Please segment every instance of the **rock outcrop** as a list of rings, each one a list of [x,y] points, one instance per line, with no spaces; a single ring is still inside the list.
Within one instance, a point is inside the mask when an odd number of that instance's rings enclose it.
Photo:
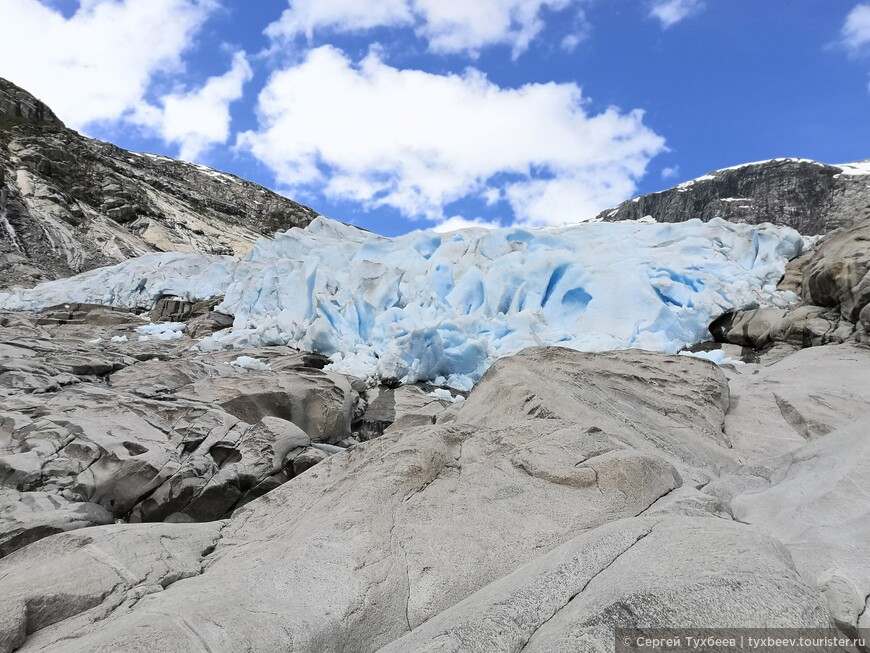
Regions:
[[[24,121],[44,123],[60,127],[64,126],[49,107],[26,91],[16,86],[7,80],[0,78],[0,123],[5,127]]]
[[[865,219],[854,226],[835,233],[823,240],[808,262],[803,273],[802,296],[805,303],[836,309],[844,320],[854,323],[858,322],[860,314],[870,302],[870,219]]]
[[[75,304],[52,307],[37,315],[0,313],[0,556],[54,533],[122,520],[132,522],[215,520],[282,484],[339,451],[376,436],[394,424],[432,423],[453,404],[430,394],[431,387],[369,388],[362,381],[323,370],[329,359],[283,347],[204,353],[192,350],[188,332],[204,329],[205,320],[232,318],[210,310],[215,301],[193,304],[177,299],[162,300],[147,314],[95,305]],[[148,319],[186,315],[188,323],[148,323]]]
[[[756,224],[766,222],[793,227],[803,235],[824,234],[870,216],[870,161],[841,165],[831,165],[800,159],[776,159],[715,171],[667,190],[636,197],[600,214],[597,219],[605,221],[635,220],[647,217],[659,222],[681,222],[695,218],[705,221],[718,217],[729,221]]]
[[[611,651],[614,627],[838,627],[849,633],[862,623],[870,583],[863,545],[870,492],[854,493],[848,487],[864,460],[860,440],[865,428],[870,349],[847,345],[806,350],[772,365],[742,365],[727,373],[704,360],[631,351],[591,355],[557,348],[528,350],[494,364],[459,409],[436,416],[436,423],[394,430],[336,455],[235,511],[229,519],[211,523],[106,525],[51,536],[0,559],[0,651],[214,650],[375,651]]]
[[[785,343],[799,347],[804,347],[843,343],[849,340],[867,341],[870,296],[870,219],[864,219],[849,227],[836,230],[821,240],[814,249],[792,263],[780,287],[798,294],[802,302],[789,310],[766,308],[724,314],[709,327],[715,340],[763,350],[774,343]]]
[[[337,449],[328,445],[349,440],[353,421],[362,415],[364,403],[347,378],[308,366],[318,358],[283,347],[205,355],[190,351],[190,338],[162,340],[135,332],[144,321],[134,313],[81,306],[55,308],[36,318],[8,315],[1,321],[0,370],[0,557],[48,534],[115,521],[205,521],[221,518],[233,509],[289,480]]]
[[[240,178],[202,166],[153,155],[128,152],[110,144],[86,138],[65,127],[44,104],[10,82],[0,79],[0,287],[31,286],[37,282],[71,275],[153,251],[183,251],[245,255],[258,237],[295,226],[305,226],[318,215],[315,211]]]

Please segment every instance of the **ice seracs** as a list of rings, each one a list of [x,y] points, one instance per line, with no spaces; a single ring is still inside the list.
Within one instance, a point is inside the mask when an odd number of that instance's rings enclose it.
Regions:
[[[225,295],[220,311],[236,315],[233,328],[201,341],[200,349],[286,344],[330,356],[334,370],[365,377],[391,378],[406,382],[429,380],[467,390],[496,359],[535,345],[557,345],[585,351],[639,348],[673,353],[709,337],[707,325],[722,312],[760,305],[786,305],[796,297],[775,291],[787,261],[802,252],[803,238],[791,228],[694,221],[676,224],[600,223],[534,230],[517,227],[492,230],[472,229],[448,233],[418,232],[390,239],[321,217],[305,229],[292,229],[271,240],[261,239],[245,259],[194,254],[154,254],[28,290],[0,296],[2,307],[25,309],[72,301],[148,307],[162,295],[178,295],[192,300]]]

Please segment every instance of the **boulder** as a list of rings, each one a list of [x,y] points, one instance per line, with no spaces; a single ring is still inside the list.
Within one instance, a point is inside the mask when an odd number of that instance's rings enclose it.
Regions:
[[[211,311],[207,313],[193,318],[187,324],[186,332],[192,339],[199,339],[211,335],[216,332],[231,327],[234,320],[233,316],[215,311]]]
[[[252,424],[267,416],[277,417],[293,422],[315,441],[329,443],[338,442],[350,436],[353,409],[358,397],[346,379],[338,374],[307,368],[298,368],[291,373],[270,371],[254,372],[243,370],[235,375],[209,378],[194,382],[178,390],[178,397],[220,406],[223,410],[243,421]]]
[[[294,459],[311,445],[310,437],[292,422],[268,415],[251,425],[222,410],[161,395],[153,399],[83,384],[54,393],[42,406],[39,418],[30,418],[14,410],[28,405],[18,399],[7,413],[0,413],[0,487],[15,492],[7,496],[9,508],[0,512],[0,548],[4,554],[36,538],[22,533],[44,535],[111,520],[160,521],[179,514],[199,522],[215,519],[280,484],[326,457],[319,452],[294,466]]]
[[[136,323],[137,319],[135,313],[130,309],[112,307],[96,304],[71,303],[47,307],[41,310],[36,321],[37,325],[90,324],[104,326],[112,326]]]
[[[866,436],[870,422],[870,349],[847,344],[804,349],[771,364],[745,365],[731,370],[732,405],[726,417],[725,432],[744,465],[721,475],[702,490],[729,506],[735,518],[782,542],[788,549],[802,578],[822,595],[836,623],[847,632],[870,625],[865,618],[865,599],[870,593],[870,560],[865,543],[870,533],[870,494],[862,470],[870,463]]]
[[[767,346],[770,341],[769,331],[777,328],[779,323],[786,314],[785,309],[773,308],[761,308],[751,310],[728,313],[715,320],[709,327],[710,332],[718,342],[724,342],[758,349]]]
[[[174,582],[201,574],[204,560],[213,548],[221,529],[222,523],[206,524],[168,524],[104,526],[60,535],[45,539],[0,560],[0,575],[3,590],[0,594],[0,653],[10,653],[20,648],[27,638],[38,641],[45,630],[49,645],[54,639],[50,633],[67,628],[71,632],[85,633],[96,622],[117,612],[123,613],[150,595],[166,591]],[[189,639],[184,638],[177,641],[178,650],[185,650]]]
[[[721,430],[729,400],[728,381],[719,367],[709,362],[685,356],[668,356],[636,350],[590,354],[559,348],[529,348],[512,357],[500,360],[488,370],[459,411],[456,420],[487,428],[520,423],[532,419],[566,421],[597,434],[607,441],[617,441],[637,450],[654,452],[669,461],[689,484],[704,483],[734,462],[727,450],[729,445]],[[671,439],[679,432],[679,446]]]
[[[870,220],[865,219],[853,227],[841,230],[831,235],[821,243],[804,272],[802,291],[804,302],[836,309],[843,318],[853,323],[857,322],[861,312],[870,300]]]
[[[838,311],[820,306],[810,305],[804,305],[788,312],[779,321],[772,325],[767,334],[767,341],[782,342],[802,347],[810,347],[836,343],[843,343],[849,338],[853,330],[853,324],[841,318]]]
[[[353,431],[363,440],[368,440],[381,435],[388,430],[435,423],[438,416],[444,413],[451,403],[433,396],[430,391],[415,385],[408,385],[391,388],[381,385],[367,392],[367,406],[363,416],[353,424]]]
[[[208,521],[222,517],[238,506],[276,487],[291,477],[285,475],[278,479],[272,477],[281,475],[288,464],[292,467],[291,451],[297,453],[311,444],[309,437],[292,422],[268,416],[249,428],[237,426],[226,432],[210,433],[182,463],[177,471],[131,512],[130,521],[162,521],[173,515],[186,515],[195,521]]]
[[[816,247],[812,247],[796,258],[791,260],[786,266],[785,273],[777,288],[781,291],[795,293],[795,295],[800,296],[802,292],[804,274],[816,251]]]
[[[319,449],[312,447],[308,447],[293,458],[292,463],[292,471],[294,476],[298,476],[314,466],[328,458],[329,454]]]
[[[150,313],[150,318],[152,323],[169,322],[185,322],[191,315],[194,303],[178,297],[165,296],[156,301]]]

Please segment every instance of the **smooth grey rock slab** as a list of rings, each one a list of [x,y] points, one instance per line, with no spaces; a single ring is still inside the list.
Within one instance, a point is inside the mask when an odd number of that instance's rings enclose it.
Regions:
[[[811,440],[851,423],[870,413],[870,349],[848,345],[831,345],[800,350],[770,365],[741,365],[728,372],[730,378],[731,402],[725,421],[725,433],[742,463],[755,464],[793,451]]]
[[[86,633],[101,621],[116,613],[124,613],[149,594],[162,592],[181,579],[201,574],[205,558],[213,548],[223,524],[216,522],[208,524],[179,524],[117,525],[91,528],[46,538],[0,560],[0,652],[8,653],[14,650],[40,650],[40,639],[52,641],[63,635],[77,636]]]
[[[866,620],[859,624],[870,589],[870,518],[870,477],[866,472],[870,463],[870,418],[866,414],[862,419],[812,439],[799,448],[767,464],[772,470],[767,484],[747,490],[733,498],[731,502],[735,517],[754,526],[786,544],[803,576],[824,595],[837,622],[847,628],[866,627]]]
[[[686,627],[830,627],[830,617],[818,594],[800,579],[786,550],[773,540],[757,534],[744,525],[709,517],[652,516],[618,521],[578,536],[438,615],[405,636],[380,649],[380,653],[423,651],[433,653],[549,651],[613,651],[613,628]]]
[[[620,442],[622,446],[655,453],[673,464],[688,484],[703,484],[735,462],[721,429],[730,398],[727,380],[720,368],[706,361],[684,356],[667,356],[636,350],[591,354],[560,348],[530,348],[494,364],[456,414],[457,421],[488,427],[539,419],[567,421],[601,435],[603,440]]]
[[[19,492],[3,488],[0,492],[0,523],[4,524],[0,532],[0,557],[49,535],[91,526],[110,524],[114,522],[114,515],[99,504],[84,502],[71,502],[58,495],[44,492]]]

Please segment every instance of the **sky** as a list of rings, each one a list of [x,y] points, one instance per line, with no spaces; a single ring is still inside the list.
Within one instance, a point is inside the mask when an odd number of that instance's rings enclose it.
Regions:
[[[661,190],[719,168],[777,157],[798,157],[840,163],[870,158],[870,2],[843,0],[323,0],[0,0],[0,74],[44,100],[70,128],[131,150],[152,152],[200,163],[252,180],[315,208],[319,213],[390,236],[418,229],[449,229],[477,224],[544,226],[584,221],[632,196]]]

